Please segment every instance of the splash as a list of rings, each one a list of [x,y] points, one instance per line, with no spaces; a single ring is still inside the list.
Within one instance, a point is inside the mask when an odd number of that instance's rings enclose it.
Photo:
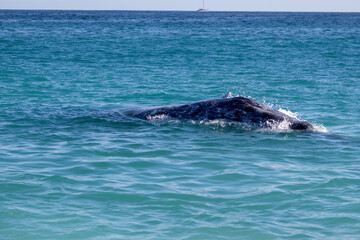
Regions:
[[[302,120],[299,114],[300,113],[295,112],[295,113],[289,110],[285,110],[285,109],[280,108],[277,110],[291,117],[301,121]],[[321,124],[311,123],[314,127],[314,128],[313,132],[326,133],[330,132],[326,129],[326,127]],[[282,121],[284,122],[279,123],[279,129],[287,128],[286,127],[287,123],[288,125],[287,121]],[[289,125],[288,126],[289,128]]]
[[[325,133],[329,133],[329,132],[326,127],[321,124],[313,124],[314,128],[314,132]]]
[[[299,118],[299,114],[295,112],[294,114],[292,111],[283,109],[281,108],[279,108],[278,111],[283,113],[289,116],[298,120],[300,120]]]

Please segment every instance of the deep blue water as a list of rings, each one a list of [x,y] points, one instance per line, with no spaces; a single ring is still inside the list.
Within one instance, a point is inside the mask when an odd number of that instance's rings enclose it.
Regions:
[[[0,10],[0,239],[360,239],[360,13],[349,13],[181,12],[74,11],[18,11]],[[280,127],[276,129],[255,129],[224,121],[183,121],[165,118],[148,122],[125,115],[127,109],[178,104],[219,97],[228,93],[249,97],[317,125],[315,132],[294,132]]]

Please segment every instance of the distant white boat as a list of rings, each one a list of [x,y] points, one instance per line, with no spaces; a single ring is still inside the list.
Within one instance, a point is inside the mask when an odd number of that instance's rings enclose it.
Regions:
[[[197,11],[200,12],[206,12],[210,10],[208,9],[206,9],[205,6],[205,0],[203,0],[203,8],[198,9]]]

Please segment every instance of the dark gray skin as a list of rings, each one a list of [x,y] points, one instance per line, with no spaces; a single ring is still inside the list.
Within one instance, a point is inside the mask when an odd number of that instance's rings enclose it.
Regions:
[[[194,120],[208,120],[223,119],[251,124],[261,127],[271,127],[271,125],[285,121],[289,122],[289,127],[294,130],[298,130],[309,131],[314,129],[313,125],[306,121],[300,121],[296,119],[251,99],[243,97],[235,97],[229,98],[223,97],[225,98],[213,99],[190,103],[184,105],[159,107],[140,111],[133,113],[134,116],[141,119],[147,120],[160,115],[168,116],[172,118]]]

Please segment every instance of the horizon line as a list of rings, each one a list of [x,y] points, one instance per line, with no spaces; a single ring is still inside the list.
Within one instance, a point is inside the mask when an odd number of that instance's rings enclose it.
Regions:
[[[46,9],[24,9],[20,8],[16,9],[10,9],[5,8],[5,9],[0,8],[0,11],[4,10],[9,11],[125,11],[152,12],[197,12],[197,10],[138,10],[130,9],[126,10],[122,9],[54,9],[50,8]],[[212,12],[264,12],[295,13],[360,13],[360,11],[327,11],[323,10],[317,11],[308,11],[304,10],[300,11],[292,10],[210,10],[207,12],[202,12],[202,14]]]

